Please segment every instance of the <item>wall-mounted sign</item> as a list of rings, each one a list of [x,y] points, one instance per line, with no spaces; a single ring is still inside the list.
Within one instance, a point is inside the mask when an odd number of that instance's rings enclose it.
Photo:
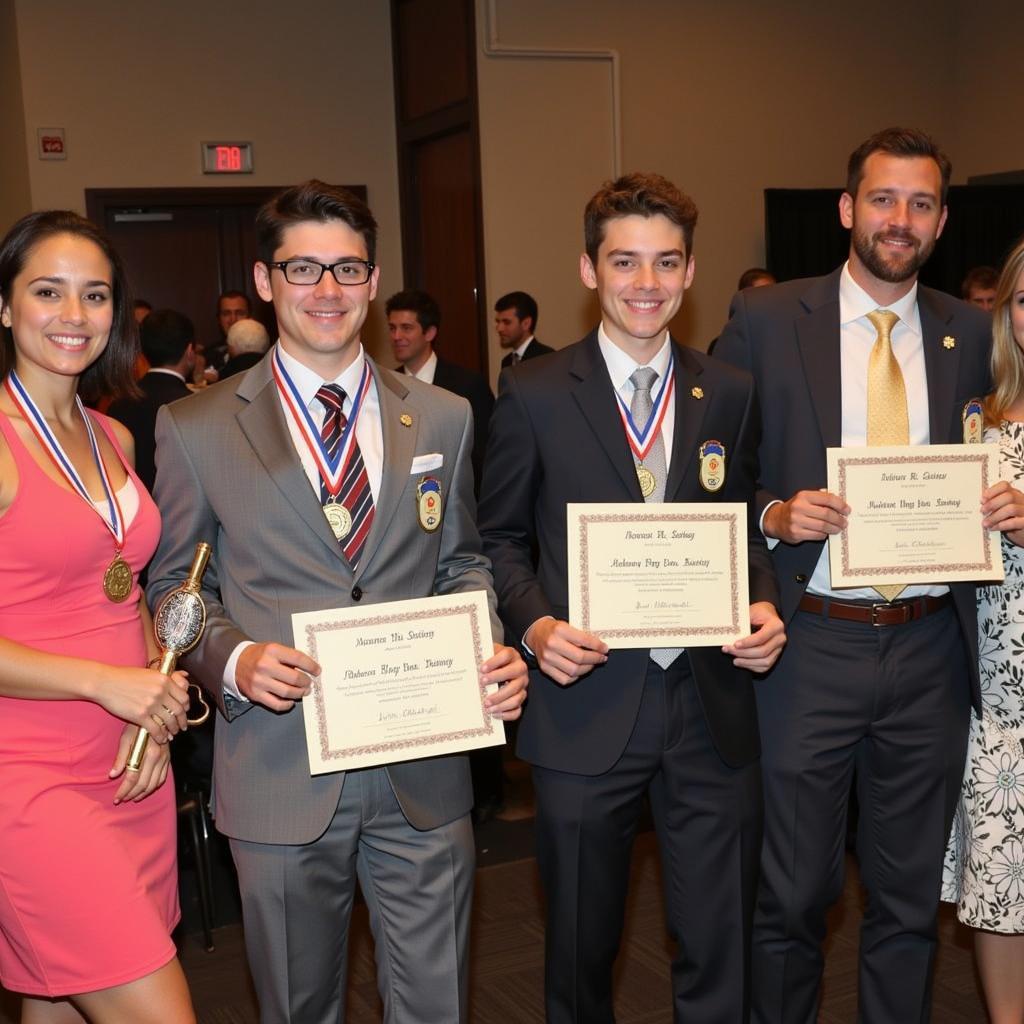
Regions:
[[[37,128],[38,158],[44,160],[65,160],[67,157],[65,137],[65,132],[64,128]]]
[[[253,161],[252,144],[248,142],[202,142],[201,146],[202,156],[202,169],[204,174],[246,174],[253,172]]]

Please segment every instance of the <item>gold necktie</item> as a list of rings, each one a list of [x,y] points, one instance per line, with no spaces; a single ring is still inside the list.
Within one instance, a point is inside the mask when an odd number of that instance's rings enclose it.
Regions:
[[[891,332],[899,317],[891,311],[878,309],[866,315],[876,330],[876,340],[869,356],[867,394],[867,442],[868,446],[889,445],[905,445],[909,443],[909,419],[905,384],[902,372],[892,350]],[[887,602],[894,600],[905,588],[899,584],[875,587]]]

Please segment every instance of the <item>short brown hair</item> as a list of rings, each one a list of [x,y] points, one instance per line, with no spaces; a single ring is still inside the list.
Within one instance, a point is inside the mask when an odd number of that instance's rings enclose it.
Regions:
[[[964,278],[961,287],[961,297],[967,301],[974,289],[989,290],[996,290],[999,279],[998,273],[993,267],[982,265],[971,269]]]
[[[377,223],[368,207],[359,197],[345,188],[329,185],[314,178],[299,185],[288,188],[274,196],[261,207],[256,216],[257,260],[269,263],[281,244],[285,229],[295,224],[309,221],[326,222],[340,219],[363,238],[369,262],[375,262]]]
[[[699,213],[694,201],[663,176],[652,173],[634,172],[605,183],[586,205],[584,216],[585,250],[591,261],[596,263],[599,248],[604,237],[606,221],[632,215],[647,217],[663,215],[682,229],[686,255],[691,255],[693,234]]]
[[[934,160],[939,168],[941,176],[941,205],[946,205],[952,168],[950,160],[931,137],[917,129],[891,127],[876,133],[859,145],[849,157],[847,182],[845,191],[854,199],[864,175],[864,166],[869,156],[876,152],[882,152],[891,156],[906,158],[924,157]]]

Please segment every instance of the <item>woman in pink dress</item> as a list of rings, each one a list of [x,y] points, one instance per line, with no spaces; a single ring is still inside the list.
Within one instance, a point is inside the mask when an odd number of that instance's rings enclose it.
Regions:
[[[0,758],[0,985],[24,995],[22,1024],[192,1023],[195,1015],[169,933],[178,919],[174,796],[168,781],[168,740],[184,726],[187,699],[184,676],[167,677],[145,666],[157,652],[136,576],[153,552],[160,529],[157,509],[131,469],[132,437],[117,423],[85,410],[77,396],[80,384],[107,391],[130,383],[137,346],[123,268],[106,239],[92,224],[73,213],[53,211],[28,215],[0,243]],[[139,772],[126,771],[127,754],[138,725],[152,738]]]

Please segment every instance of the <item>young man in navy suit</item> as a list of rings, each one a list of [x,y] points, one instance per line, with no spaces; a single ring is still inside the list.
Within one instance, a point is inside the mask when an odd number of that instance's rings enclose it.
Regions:
[[[493,416],[479,512],[485,552],[492,559],[499,609],[509,631],[535,656],[530,703],[522,718],[517,753],[532,765],[537,802],[538,862],[547,899],[545,1000],[548,1024],[612,1024],[612,972],[622,928],[631,849],[646,795],[649,796],[662,854],[668,925],[679,945],[672,967],[674,1020],[735,1024],[748,1016],[747,962],[762,822],[759,748],[751,672],[766,672],[785,643],[769,553],[753,516],[757,418],[751,377],[688,349],[671,339],[667,328],[694,276],[693,229],[698,211],[689,197],[659,175],[632,174],[608,183],[587,204],[585,218],[586,251],[579,262],[583,284],[598,293],[602,322],[584,340],[502,373]],[[596,636],[568,622],[567,502],[747,502],[751,634],[724,648],[612,650]],[[639,414],[637,391],[668,396],[657,382],[673,381],[672,397],[648,413],[661,455],[637,466],[620,417],[619,400]],[[727,470],[718,489],[706,490],[700,483],[700,449],[710,439],[725,445]]]

